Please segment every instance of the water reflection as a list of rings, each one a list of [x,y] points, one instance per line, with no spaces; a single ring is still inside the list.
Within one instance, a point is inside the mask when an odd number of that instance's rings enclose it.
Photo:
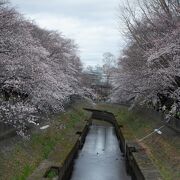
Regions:
[[[78,157],[75,162],[74,169],[71,179],[72,180],[130,180],[131,178],[126,174],[125,167],[124,159],[120,151],[117,138],[115,134],[114,128],[112,126],[108,126],[92,125],[88,134],[84,145],[82,149],[79,153]]]

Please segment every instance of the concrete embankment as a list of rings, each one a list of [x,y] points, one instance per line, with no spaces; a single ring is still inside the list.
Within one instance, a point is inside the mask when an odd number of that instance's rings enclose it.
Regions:
[[[137,180],[161,180],[162,178],[159,172],[152,162],[151,161],[148,156],[144,149],[136,142],[131,141],[127,141],[124,136],[121,130],[121,126],[119,125],[118,124],[116,119],[114,115],[111,113],[104,111],[88,109],[85,109],[92,112],[92,118],[101,120],[105,121],[104,120],[110,123],[114,126],[117,137],[119,141],[119,145],[121,149],[121,150],[124,154],[126,161],[126,169],[127,173],[132,176],[132,179]]]
[[[103,111],[89,109],[85,109],[93,113],[92,114],[91,118],[87,120],[87,122],[82,131],[76,132],[76,137],[73,142],[69,152],[66,152],[64,159],[61,163],[57,163],[54,154],[60,153],[57,146],[55,151],[51,153],[48,159],[50,159],[43,162],[29,178],[28,180],[41,179],[48,179],[48,175],[52,172],[56,172],[56,176],[54,176],[54,179],[63,180],[82,180],[80,179],[86,180],[90,179],[93,180],[93,176],[96,179],[101,180],[101,179],[105,180],[110,177],[114,180],[118,179],[129,180],[131,175],[133,180],[160,180],[162,179],[158,171],[151,161],[142,147],[141,147],[135,142],[126,141],[124,137],[120,127],[117,122],[113,114]],[[111,124],[111,126],[105,126],[101,124],[91,125],[94,119],[98,120],[100,123],[105,121]],[[126,176],[128,172],[129,176]]]
[[[44,179],[46,173],[47,175],[46,179],[50,178],[56,174],[58,174],[59,170],[63,167],[63,164],[76,143],[80,139],[80,134],[86,126],[87,122],[85,120],[89,119],[90,113],[84,111],[82,107],[87,106],[92,107],[92,103],[85,101],[78,101],[73,104],[64,112],[56,115],[51,119],[49,119],[46,123],[50,125],[47,129],[37,131],[32,133],[30,140],[25,140],[19,137],[12,137],[6,138],[0,142],[0,179],[5,180],[10,180],[15,179],[19,180],[22,179],[26,179],[36,172],[40,169],[39,174],[36,176],[39,177],[32,180]],[[47,171],[52,167],[56,167],[51,172],[47,174]]]
[[[65,180],[69,179],[70,176],[72,171],[73,166],[73,162],[77,155],[79,149],[81,149],[84,143],[85,139],[86,136],[89,130],[90,123],[91,123],[90,119],[86,119],[87,123],[82,127],[74,135],[74,137],[69,137],[73,140],[72,141],[70,145],[62,155],[61,156],[61,151],[62,147],[58,146],[55,147],[53,151],[49,154],[48,159],[44,160],[39,166],[27,180],[35,180],[49,179],[51,176],[52,173],[54,175],[52,175],[54,179]]]

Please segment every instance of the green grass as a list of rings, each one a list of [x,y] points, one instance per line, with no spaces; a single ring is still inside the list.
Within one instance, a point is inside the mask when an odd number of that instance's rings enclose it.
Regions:
[[[180,136],[176,135],[169,134],[168,129],[169,128],[165,128],[165,132],[160,136],[156,134],[144,140],[141,144],[146,149],[149,156],[159,170],[164,180],[179,180],[180,178]],[[124,126],[120,129],[127,140],[136,141],[141,138],[150,133],[156,128],[160,127],[161,125],[160,115],[159,115],[151,110],[143,109],[139,109],[137,108],[131,111],[129,111],[127,107],[118,105],[102,104],[98,104],[97,107],[99,109],[106,110],[114,113],[119,124]]]
[[[31,173],[33,170],[35,168],[31,166],[26,164],[23,168],[22,173],[20,176],[17,176],[11,179],[15,180],[26,180],[26,179]]]
[[[54,169],[50,169],[47,174],[46,177],[46,178],[50,178],[51,179],[58,176],[58,170]]]
[[[47,176],[47,178],[53,178],[57,176],[57,173],[53,171],[50,171]]]
[[[85,122],[84,120],[89,117],[89,113],[83,110],[83,106],[90,105],[86,102],[80,102],[73,104],[71,108],[70,108],[65,112],[58,115],[52,120],[50,128],[44,130],[39,133],[32,134],[30,141],[23,141],[14,146],[14,147],[11,151],[4,154],[0,152],[0,180],[25,180],[35,169],[44,159],[48,159],[51,153],[57,145],[59,147],[58,149],[59,153],[55,153],[55,157],[50,157],[62,163],[67,154],[71,149],[76,139],[76,132],[84,128]],[[62,124],[64,128],[60,128]]]

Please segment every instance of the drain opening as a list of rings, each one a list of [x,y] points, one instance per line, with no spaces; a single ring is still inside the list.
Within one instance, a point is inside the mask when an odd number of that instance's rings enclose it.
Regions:
[[[77,135],[81,135],[83,133],[81,131],[77,131],[76,133]]]

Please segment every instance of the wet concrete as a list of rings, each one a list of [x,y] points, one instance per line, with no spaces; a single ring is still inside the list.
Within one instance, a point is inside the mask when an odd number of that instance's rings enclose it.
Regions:
[[[82,149],[79,153],[74,165],[74,171],[73,169],[71,180],[128,180],[132,179],[127,175],[125,168],[125,161],[120,150],[117,138],[114,129],[111,125],[103,124],[102,125],[95,123],[90,128],[90,130],[86,138],[84,145]]]

